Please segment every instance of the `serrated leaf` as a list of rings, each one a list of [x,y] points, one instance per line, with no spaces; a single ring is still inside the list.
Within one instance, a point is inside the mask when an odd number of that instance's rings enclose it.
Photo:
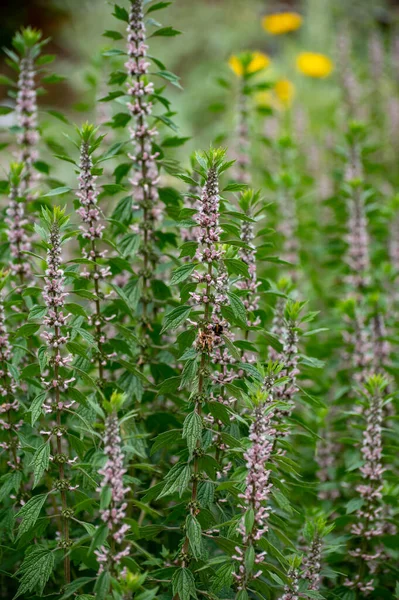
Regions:
[[[190,548],[193,555],[196,560],[201,556],[202,544],[202,532],[200,524],[196,518],[192,515],[188,515],[186,521],[186,533],[190,544]]]
[[[172,580],[173,595],[179,597],[179,600],[190,600],[190,597],[197,598],[196,591],[195,581],[194,576],[190,570],[184,567],[177,569],[173,575]]]
[[[42,413],[42,406],[47,394],[45,391],[40,393],[35,397],[31,403],[29,410],[31,413],[31,425],[33,426]]]
[[[76,579],[69,584],[64,587],[64,593],[59,600],[66,600],[72,596],[82,587],[87,583],[93,582],[94,578],[90,577],[81,577]],[[82,596],[79,597],[82,598]]]
[[[28,550],[23,562],[16,574],[21,576],[20,581],[20,585],[14,599],[29,592],[37,591],[41,597],[46,584],[54,568],[55,558],[53,551],[42,546],[35,546]]]
[[[34,477],[34,482],[33,489],[39,483],[44,473],[48,468],[50,455],[50,445],[48,441],[41,446],[37,449],[34,455],[30,464],[33,465]]]
[[[39,516],[41,510],[47,498],[48,494],[39,494],[41,495],[34,496],[20,509],[16,516],[16,517],[21,518],[21,522],[19,526],[18,531],[17,539],[19,539],[22,535],[30,530],[35,524]]]
[[[167,495],[172,494],[177,491],[180,497],[186,489],[189,483],[191,476],[191,472],[190,467],[186,464],[179,464],[174,466],[168,474],[166,478],[166,482],[163,488],[161,493],[156,497],[159,499]]]
[[[197,264],[187,263],[173,271],[171,276],[170,283],[172,285],[176,285],[186,280],[190,276],[197,266]]]
[[[38,319],[42,319],[42,317],[46,314],[47,310],[47,306],[34,306],[30,311],[28,316],[28,320]]]
[[[170,329],[175,329],[186,320],[191,312],[192,308],[184,305],[183,306],[179,306],[172,310],[172,311],[165,315],[163,322],[163,327],[161,333]]]
[[[184,422],[183,427],[182,437],[186,439],[188,448],[191,455],[197,444],[200,439],[202,431],[203,425],[202,419],[199,414],[195,411],[188,414]]]
[[[245,327],[247,324],[247,316],[245,307],[239,296],[231,292],[228,292],[227,295],[234,315],[237,320]]]

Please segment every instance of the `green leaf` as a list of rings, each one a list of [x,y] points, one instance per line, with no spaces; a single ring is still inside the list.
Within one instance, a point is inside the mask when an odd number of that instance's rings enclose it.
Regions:
[[[161,333],[170,329],[175,329],[186,320],[191,312],[192,308],[184,305],[183,306],[179,306],[172,310],[172,311],[165,315],[163,322],[163,327]]]
[[[171,37],[176,36],[181,34],[183,32],[174,29],[173,27],[169,26],[168,27],[164,27],[157,30],[149,37],[162,36]]]
[[[65,194],[73,190],[71,188],[67,186],[60,186],[62,187],[54,188],[47,193],[41,196],[44,197],[51,197]]]
[[[242,191],[246,190],[248,186],[245,184],[233,183],[229,183],[223,190],[223,192],[238,191]]]
[[[202,532],[200,524],[196,518],[192,515],[188,515],[186,521],[186,530],[187,536],[189,540],[191,552],[196,560],[201,556],[202,546]]]
[[[240,298],[235,294],[231,292],[228,292],[227,295],[234,315],[237,320],[245,327],[247,326],[247,316],[245,307]]]
[[[152,447],[150,453],[151,456],[157,452],[161,448],[170,446],[172,444],[176,443],[180,436],[180,430],[175,429],[173,430],[167,431],[160,434],[154,439]]]
[[[47,394],[48,393],[44,391],[42,392],[41,392],[35,397],[31,403],[29,410],[31,413],[31,425],[33,426],[42,413],[42,406]]]
[[[30,311],[28,316],[28,320],[41,319],[42,319],[47,312],[47,307],[45,306],[34,306]]]
[[[224,263],[230,275],[231,274],[235,274],[242,275],[245,277],[249,278],[249,274],[248,267],[244,261],[237,259],[224,259]]]
[[[190,570],[186,568],[178,568],[173,575],[172,580],[173,595],[179,597],[179,600],[190,600],[190,597],[197,598],[196,592],[196,588],[194,576]]]
[[[105,600],[109,591],[110,583],[110,575],[108,571],[104,571],[99,576],[94,587],[95,597],[96,600]]]
[[[186,439],[188,448],[191,455],[201,437],[203,425],[202,419],[199,414],[195,410],[186,416],[183,426],[183,430],[182,437]]]
[[[128,23],[129,21],[129,16],[128,12],[125,8],[118,6],[120,5],[114,4],[114,9],[113,16],[120,20],[122,20]]]
[[[48,363],[49,357],[47,350],[47,346],[41,346],[38,350],[38,359],[41,373],[42,372],[43,374],[43,372],[46,367]]]
[[[177,147],[182,145],[191,138],[187,137],[183,137],[173,136],[171,137],[166,138],[159,144],[163,147]]]
[[[102,34],[105,38],[106,37],[110,38],[114,40],[118,40],[123,39],[123,37],[121,33],[116,31],[107,30]]]
[[[108,535],[109,531],[107,526],[104,524],[96,528],[96,531],[93,537],[92,536],[92,541],[89,550],[89,554],[92,554],[98,547],[102,546],[106,542]]]
[[[166,70],[161,70],[154,74],[156,75],[171,83],[176,87],[180,89],[183,89],[179,82],[180,78],[178,76],[171,72]],[[177,138],[180,139],[185,139],[183,138]]]
[[[47,498],[48,494],[40,494],[42,495],[33,496],[19,511],[16,516],[17,517],[22,519],[19,526],[17,538],[18,539],[25,533],[29,531],[35,524],[39,516],[41,510]]]
[[[54,552],[46,547],[37,545],[28,549],[23,562],[18,571],[17,575],[21,576],[20,583],[17,593],[13,598],[17,598],[30,592],[37,591],[40,597],[54,568],[55,559]]]
[[[353,498],[347,503],[346,508],[346,514],[350,514],[356,511],[361,508],[365,501],[361,498]]]
[[[39,330],[40,326],[39,324],[28,324],[28,323],[23,325],[15,331],[14,335],[17,337],[30,337]]]
[[[191,472],[190,467],[186,464],[178,463],[170,470],[166,477],[166,482],[161,493],[156,497],[159,499],[167,495],[172,494],[177,491],[180,497],[186,489],[190,481],[191,476]]]
[[[190,389],[192,388],[194,381],[196,375],[198,370],[198,362],[196,357],[195,359],[187,360],[182,373],[181,380],[180,388],[188,387]]]
[[[160,10],[164,8],[165,8],[171,4],[171,2],[159,2],[155,4],[154,4],[148,9],[146,14],[148,14],[152,12]]]
[[[41,446],[37,449],[34,455],[30,464],[34,466],[34,483],[33,488],[35,488],[40,481],[44,473],[48,469],[50,454],[50,445],[48,441]]]
[[[172,272],[171,276],[170,285],[176,285],[186,280],[192,273],[197,266],[197,263],[187,263],[178,268]]]
[[[251,364],[247,363],[239,363],[238,367],[244,370],[245,371],[256,380],[259,382],[263,383],[263,378],[261,374],[255,366]]]
[[[4,106],[0,106],[0,115],[6,115],[12,112],[13,112],[14,109],[11,107]]]
[[[47,113],[64,123],[68,124],[70,123],[66,116],[64,115],[60,112],[55,110],[49,109],[48,108]]]
[[[64,593],[59,600],[66,600],[72,596],[82,587],[86,584],[93,581],[94,579],[95,578],[87,577],[81,577],[76,579],[69,584],[64,587]]]

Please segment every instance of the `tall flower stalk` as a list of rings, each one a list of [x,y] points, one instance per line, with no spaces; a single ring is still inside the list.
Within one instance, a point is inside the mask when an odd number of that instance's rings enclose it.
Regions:
[[[246,246],[239,249],[239,255],[242,260],[248,267],[248,277],[245,277],[237,283],[237,287],[247,293],[243,297],[243,303],[249,315],[248,326],[253,326],[259,324],[259,320],[254,316],[254,312],[258,310],[259,306],[259,300],[258,289],[259,285],[257,273],[256,248],[254,244],[255,234],[255,218],[259,212],[259,194],[249,190],[242,194],[239,204],[245,216],[241,225],[240,238]]]
[[[72,356],[62,350],[69,338],[66,328],[68,317],[63,310],[65,299],[68,294],[65,290],[65,277],[62,262],[62,231],[68,221],[63,210],[55,207],[53,213],[47,212],[43,213],[44,222],[48,230],[47,268],[45,274],[43,296],[47,309],[47,313],[43,320],[45,330],[42,336],[47,344],[47,359],[49,370],[48,378],[43,380],[48,395],[43,405],[44,411],[55,419],[55,424],[51,430],[41,432],[54,440],[54,452],[51,458],[52,462],[58,466],[59,479],[55,483],[55,488],[60,492],[61,500],[61,518],[60,545],[64,550],[64,572],[65,582],[69,583],[71,578],[69,553],[71,544],[69,523],[73,513],[68,502],[69,493],[75,489],[69,482],[66,466],[74,463],[76,459],[71,459],[68,454],[67,430],[65,420],[69,410],[74,402],[68,399],[68,385],[75,380],[68,372],[68,366],[72,360]]]
[[[18,161],[24,165],[20,193],[29,202],[33,197],[32,187],[36,178],[34,164],[38,159],[37,147],[40,137],[38,127],[37,93],[35,80],[36,70],[35,62],[43,45],[42,36],[40,31],[27,27],[15,35],[13,45],[20,54],[18,88],[16,104],[17,122],[19,131],[17,135],[18,151]]]
[[[110,268],[101,264],[106,254],[106,250],[101,250],[99,245],[103,236],[104,227],[98,202],[98,191],[96,185],[96,176],[92,174],[93,163],[91,154],[100,142],[96,137],[96,130],[94,126],[86,123],[79,132],[81,140],[80,155],[79,191],[77,193],[80,205],[77,211],[83,222],[80,228],[83,241],[82,253],[84,258],[90,262],[89,269],[85,268],[82,275],[91,281],[93,286],[95,295],[94,306],[94,314],[89,317],[89,324],[95,329],[95,338],[97,345],[96,356],[92,359],[98,362],[98,375],[101,383],[104,379],[104,372],[107,362],[108,356],[104,349],[106,342],[105,324],[106,320],[101,309],[101,302],[104,298],[104,294],[101,288],[101,281],[110,275]]]
[[[11,163],[10,167],[9,190],[9,201],[6,213],[7,215],[5,220],[7,227],[7,235],[10,246],[10,268],[14,281],[14,285],[22,285],[28,281],[32,275],[31,267],[29,261],[25,252],[32,250],[32,245],[26,228],[28,221],[25,215],[25,200],[21,196],[21,179],[24,169],[24,163]]]
[[[125,538],[130,526],[124,522],[126,515],[127,502],[125,497],[129,493],[130,489],[124,485],[123,477],[126,472],[124,465],[124,454],[122,448],[122,441],[117,410],[123,402],[123,396],[113,393],[108,407],[110,411],[105,422],[104,451],[106,458],[105,464],[99,472],[102,477],[100,489],[103,507],[100,511],[101,519],[107,528],[109,544],[101,546],[95,553],[100,566],[97,574],[108,573],[114,575],[121,573],[120,564],[123,558],[129,556],[130,550],[130,544],[126,544]]]
[[[236,553],[232,558],[238,562],[238,572],[234,574],[237,584],[237,600],[243,600],[247,597],[246,590],[251,580],[260,576],[262,572],[258,566],[264,561],[266,553],[257,551],[256,547],[257,543],[268,530],[268,525],[271,509],[268,505],[272,487],[270,479],[271,469],[267,466],[271,459],[277,434],[276,407],[275,389],[279,382],[281,367],[278,363],[269,363],[266,375],[262,389],[255,396],[249,436],[250,446],[243,455],[246,461],[247,473],[245,484],[245,492],[239,495],[242,501],[241,508],[245,511],[237,529],[242,539],[244,548],[236,546]]]
[[[144,22],[143,5],[142,0],[132,0],[127,31],[127,51],[129,58],[125,65],[129,76],[128,87],[128,94],[131,99],[127,106],[133,119],[133,124],[130,129],[130,137],[132,145],[132,151],[129,156],[133,163],[135,171],[130,181],[133,187],[133,196],[134,208],[141,213],[138,229],[141,236],[141,244],[140,253],[142,257],[142,267],[140,271],[140,277],[142,284],[141,298],[142,308],[141,322],[144,333],[148,326],[150,317],[149,312],[149,306],[151,302],[151,291],[150,284],[154,269],[158,260],[154,247],[154,235],[156,224],[161,212],[158,203],[159,199],[157,188],[159,181],[159,174],[156,160],[159,153],[153,149],[153,139],[158,133],[155,127],[149,125],[149,118],[152,112],[152,105],[151,96],[154,92],[154,85],[148,81],[148,74],[150,63],[147,58],[146,30]]]
[[[198,388],[194,397],[194,409],[195,419],[202,422],[202,404],[209,389],[210,380],[209,365],[210,356],[221,340],[215,325],[219,325],[219,313],[221,304],[227,300],[224,293],[226,272],[220,266],[223,253],[219,243],[221,230],[219,224],[219,186],[218,181],[219,169],[222,165],[225,153],[219,150],[211,151],[205,157],[207,171],[205,183],[202,190],[198,213],[196,219],[198,226],[198,246],[196,257],[204,267],[204,272],[196,271],[193,277],[199,286],[196,291],[191,294],[192,300],[202,308],[202,316],[197,322],[197,334],[194,346],[200,358],[200,362],[198,370]],[[193,451],[193,482],[189,512],[189,518],[195,519],[199,511],[197,500],[198,484],[200,479],[199,466],[199,452],[194,452],[202,447],[199,438]],[[190,541],[187,535],[183,543],[181,554],[183,568],[190,548]]]
[[[373,375],[366,381],[364,393],[366,404],[364,416],[366,422],[363,432],[361,452],[363,464],[359,469],[364,482],[359,484],[356,489],[362,502],[356,513],[356,522],[352,526],[351,531],[356,541],[356,547],[349,551],[350,555],[358,560],[358,572],[352,577],[345,580],[345,585],[350,588],[356,590],[357,598],[367,595],[375,589],[373,577],[382,562],[382,554],[377,540],[385,533],[386,525],[384,521],[382,493],[384,482],[383,478],[384,468],[382,461],[383,451],[382,429],[383,425],[383,405],[388,383],[382,375]]]
[[[8,457],[7,464],[11,470],[21,470],[21,459],[18,452],[20,444],[17,434],[24,422],[23,420],[19,419],[19,401],[17,395],[17,384],[11,373],[8,365],[12,357],[12,347],[9,340],[9,334],[7,330],[5,316],[3,291],[1,292],[0,301],[0,395],[1,399],[0,408],[0,424],[6,437],[0,443],[0,447],[8,453]],[[2,289],[6,283],[6,279],[2,273],[2,280],[0,286]]]

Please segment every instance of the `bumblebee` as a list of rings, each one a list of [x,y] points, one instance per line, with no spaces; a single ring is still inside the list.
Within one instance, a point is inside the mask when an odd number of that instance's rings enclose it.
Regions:
[[[212,328],[213,332],[217,335],[222,335],[224,330],[224,327],[220,324],[216,323],[218,324],[214,324]]]

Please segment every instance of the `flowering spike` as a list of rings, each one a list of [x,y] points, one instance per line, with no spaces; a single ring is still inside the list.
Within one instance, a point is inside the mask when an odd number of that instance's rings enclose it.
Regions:
[[[96,130],[94,126],[86,123],[79,132],[81,138],[80,159],[79,190],[76,194],[81,205],[77,211],[84,224],[80,226],[84,246],[82,250],[83,257],[91,262],[90,270],[85,269],[82,273],[83,277],[92,280],[96,297],[94,314],[89,317],[89,324],[95,328],[95,335],[98,351],[97,356],[100,381],[104,379],[104,370],[108,357],[104,350],[106,340],[104,328],[104,318],[101,311],[100,299],[104,297],[100,289],[100,282],[111,274],[109,267],[102,267],[100,261],[105,257],[106,251],[101,251],[98,246],[103,234],[104,226],[101,221],[101,214],[98,204],[98,192],[96,186],[96,177],[92,173],[93,163],[91,155],[93,147],[96,143]]]
[[[10,266],[16,285],[21,285],[30,279],[32,274],[30,265],[24,252],[33,250],[26,230],[26,226],[28,222],[25,216],[25,208],[23,199],[21,197],[22,174],[24,169],[24,163],[11,163],[10,168],[10,180],[9,203],[7,210],[7,216],[5,220],[8,227],[7,234],[10,245],[11,261]]]
[[[48,350],[47,354],[50,371],[48,380],[43,380],[49,395],[43,404],[44,412],[55,415],[56,423],[52,430],[43,434],[55,437],[56,454],[51,457],[53,463],[58,464],[59,478],[55,487],[60,490],[62,508],[61,512],[62,536],[60,544],[64,551],[64,574],[66,583],[70,582],[70,563],[69,548],[72,543],[69,536],[69,520],[72,514],[67,502],[67,492],[74,489],[69,483],[66,477],[65,465],[74,463],[76,459],[69,459],[63,450],[67,444],[65,437],[66,430],[62,423],[64,412],[72,407],[73,402],[62,397],[68,389],[69,384],[74,381],[73,377],[66,376],[65,371],[72,359],[70,354],[62,352],[62,348],[67,343],[69,335],[64,332],[69,315],[65,315],[63,309],[68,294],[64,291],[65,279],[62,263],[61,232],[68,220],[63,209],[55,207],[53,211],[43,210],[43,220],[48,230],[47,265],[43,295],[47,309],[47,313],[43,320],[46,330],[42,335],[47,344]]]
[[[115,572],[123,558],[129,555],[130,545],[125,543],[125,537],[130,528],[125,522],[127,503],[124,496],[129,492],[129,488],[124,486],[123,479],[126,470],[123,465],[124,461],[124,456],[121,446],[122,442],[117,414],[113,412],[105,419],[104,452],[107,458],[105,465],[99,472],[102,477],[101,485],[98,491],[102,492],[108,490],[110,491],[110,500],[106,507],[100,510],[101,518],[108,528],[110,545],[104,546],[95,551],[99,565],[99,575],[105,570]]]
[[[132,145],[132,151],[129,156],[134,165],[135,173],[130,181],[133,187],[134,208],[142,212],[141,219],[138,228],[142,238],[141,254],[143,258],[141,274],[143,285],[142,299],[143,309],[142,324],[146,326],[147,314],[147,308],[150,301],[150,282],[157,260],[153,247],[155,226],[161,212],[158,203],[158,193],[157,188],[159,180],[158,167],[156,163],[159,153],[153,150],[153,139],[158,133],[154,127],[150,127],[148,120],[152,112],[152,103],[150,98],[154,91],[154,85],[147,81],[147,75],[150,64],[147,59],[146,30],[145,30],[142,0],[132,0],[127,31],[127,51],[129,58],[125,65],[129,76],[128,93],[131,99],[127,106],[133,120],[133,124],[130,129],[130,134]]]
[[[9,370],[8,365],[11,359],[12,354],[12,350],[5,321],[4,300],[2,294],[0,297],[0,377],[1,381],[0,386],[0,395],[3,401],[0,405],[0,415],[4,415],[4,418],[0,418],[0,424],[8,439],[0,441],[0,448],[9,452],[9,459],[6,464],[13,470],[17,470],[21,468],[21,459],[18,453],[19,443],[17,433],[23,424],[23,420],[17,421],[15,417],[18,415],[19,407],[19,402],[16,396],[17,385]]]
[[[35,60],[40,51],[41,43],[41,32],[28,27],[17,34],[13,40],[13,44],[20,54],[18,88],[16,108],[17,116],[17,124],[21,131],[17,136],[19,148],[18,160],[24,165],[24,170],[21,185],[21,194],[28,200],[32,199],[32,188],[35,178],[35,174],[33,170],[33,163],[38,159],[38,153],[36,149],[39,139],[38,120],[37,97],[35,82]]]

